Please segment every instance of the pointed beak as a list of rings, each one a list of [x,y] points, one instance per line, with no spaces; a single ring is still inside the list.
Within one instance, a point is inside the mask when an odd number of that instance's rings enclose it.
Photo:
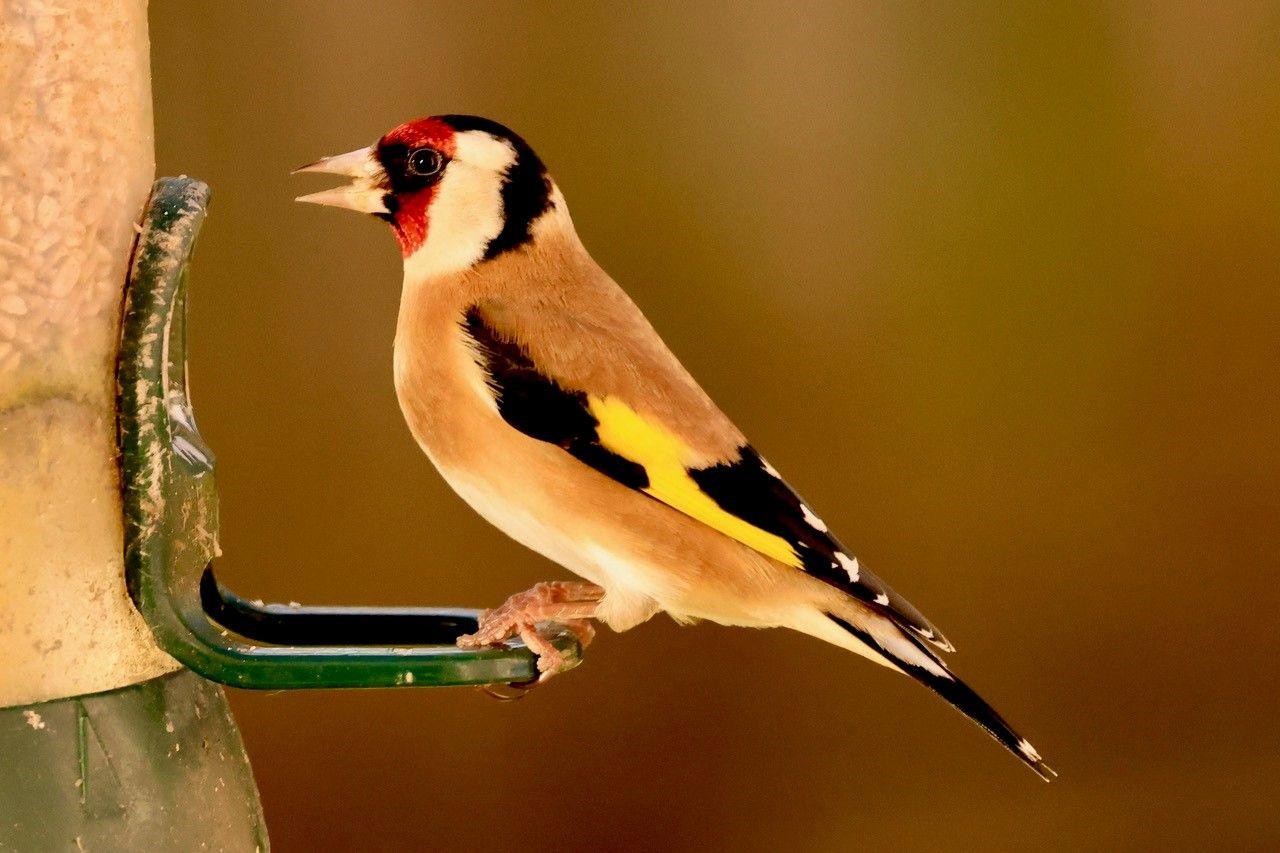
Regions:
[[[321,173],[336,174],[351,177],[374,177],[382,172],[372,147],[366,147],[342,154],[324,158],[296,169],[290,174],[309,173]]]
[[[383,184],[384,174],[372,147],[368,147],[326,158],[294,170],[292,174],[306,173],[310,172],[343,175],[353,179],[349,185],[296,197],[295,201],[344,208],[372,214],[389,214],[385,201],[387,189]]]

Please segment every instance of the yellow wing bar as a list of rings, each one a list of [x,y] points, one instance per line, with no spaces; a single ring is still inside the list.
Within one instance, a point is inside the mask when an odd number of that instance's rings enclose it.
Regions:
[[[724,510],[711,497],[704,493],[687,471],[686,462],[692,455],[690,448],[677,436],[661,424],[648,420],[617,398],[588,396],[589,410],[598,422],[597,433],[601,446],[643,467],[650,483],[643,491],[675,509],[765,555],[796,568],[803,568],[803,563],[791,544],[781,537],[761,529]]]

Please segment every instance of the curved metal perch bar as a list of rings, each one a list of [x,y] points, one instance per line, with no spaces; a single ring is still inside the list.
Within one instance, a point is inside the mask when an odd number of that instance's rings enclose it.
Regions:
[[[185,304],[189,263],[195,238],[206,214],[210,193],[205,183],[181,177],[160,179],[154,185],[135,252],[126,301],[118,371],[121,452],[126,529],[126,578],[131,596],[162,647],[182,663],[208,679],[237,687],[265,689],[465,685],[526,682],[537,677],[534,655],[514,639],[506,648],[463,650],[453,644],[458,635],[475,630],[478,611],[460,609],[297,606],[248,602],[216,581],[211,562],[218,553],[218,504],[213,455],[198,432],[188,393],[185,351]],[[563,629],[553,641],[571,664],[580,662],[580,645],[571,633]]]

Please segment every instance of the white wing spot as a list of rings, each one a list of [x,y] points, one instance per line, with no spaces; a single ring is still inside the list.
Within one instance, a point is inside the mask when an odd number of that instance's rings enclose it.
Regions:
[[[882,606],[886,606],[890,603],[887,594],[881,593],[876,596],[874,600],[878,604]]]
[[[781,479],[781,476],[777,470],[765,459],[761,458],[761,463],[765,471],[771,476],[777,479]]]
[[[820,532],[826,533],[828,530],[827,525],[817,516],[813,513],[807,505],[802,503],[801,508],[804,519],[809,525]]]
[[[847,573],[851,582],[855,583],[859,582],[860,565],[856,558],[851,558],[843,552],[836,551],[835,556],[838,563]]]
[[[1031,744],[1025,739],[1021,739],[1017,745],[1020,752],[1029,759],[1033,761],[1041,761],[1041,757]]]

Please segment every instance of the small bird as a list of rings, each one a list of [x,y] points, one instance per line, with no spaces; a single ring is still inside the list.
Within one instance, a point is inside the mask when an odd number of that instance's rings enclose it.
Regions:
[[[543,680],[565,664],[538,624],[558,620],[589,642],[594,619],[622,632],[663,611],[682,624],[702,619],[733,626],[787,627],[850,650],[922,682],[978,724],[1046,780],[1053,774],[1030,743],[948,668],[938,653],[954,651],[943,633],[849,552],[691,377],[636,306],[582,246],[560,190],[525,140],[495,121],[469,115],[440,115],[403,123],[366,148],[319,160],[296,171],[347,175],[352,183],[296,199],[373,214],[391,226],[403,255],[404,277],[394,348],[394,379],[399,402],[414,438],[451,487],[478,513],[509,536],[585,580],[543,582],[483,614],[476,632],[457,641],[463,647],[493,646],[518,635],[536,655]]]

